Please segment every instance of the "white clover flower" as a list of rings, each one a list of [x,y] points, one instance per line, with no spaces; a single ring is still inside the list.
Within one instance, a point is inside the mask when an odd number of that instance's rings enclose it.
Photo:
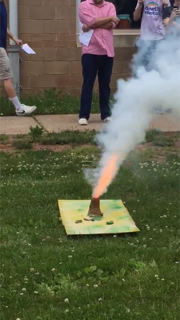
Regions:
[[[69,299],[67,297],[64,301],[65,303],[69,303]]]
[[[69,311],[69,309],[67,309],[66,308],[65,313],[68,313]]]

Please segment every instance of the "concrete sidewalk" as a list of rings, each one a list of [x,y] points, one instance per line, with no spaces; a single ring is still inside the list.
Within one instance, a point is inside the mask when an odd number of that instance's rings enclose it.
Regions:
[[[88,126],[79,126],[77,120],[78,122],[78,115],[46,115],[31,117],[0,117],[0,134],[14,135],[21,134],[28,134],[30,126],[34,127],[38,126],[42,127],[50,132],[60,132],[66,130],[75,131],[77,130],[82,131],[95,130],[97,131],[102,128],[103,124],[100,119],[100,115],[96,114],[92,114]],[[175,132],[180,131],[180,124],[179,119],[177,119],[171,114],[165,114],[161,115],[157,115],[154,120],[151,124],[149,129],[156,129],[160,130],[164,132]]]

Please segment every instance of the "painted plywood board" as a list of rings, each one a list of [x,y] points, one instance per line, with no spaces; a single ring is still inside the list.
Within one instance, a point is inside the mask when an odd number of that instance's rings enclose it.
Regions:
[[[66,231],[67,235],[77,235],[100,234],[110,234],[127,233],[131,233],[138,232],[139,230],[130,215],[128,211],[121,200],[101,200],[101,210],[103,213],[103,218],[99,221],[85,221],[84,219],[87,215],[90,203],[90,200],[58,200],[60,215],[61,219]],[[113,220],[113,224],[108,225],[107,223]]]

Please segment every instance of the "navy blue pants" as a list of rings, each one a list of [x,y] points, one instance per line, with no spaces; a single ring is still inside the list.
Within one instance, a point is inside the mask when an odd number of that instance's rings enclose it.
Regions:
[[[81,96],[81,101],[79,118],[84,118],[88,120],[90,116],[92,100],[92,96],[94,84],[97,75],[98,75],[99,89],[99,99],[101,118],[103,120],[111,115],[109,104],[110,94],[110,83],[113,65],[113,58],[106,55],[104,55],[82,54],[82,64],[83,82]]]

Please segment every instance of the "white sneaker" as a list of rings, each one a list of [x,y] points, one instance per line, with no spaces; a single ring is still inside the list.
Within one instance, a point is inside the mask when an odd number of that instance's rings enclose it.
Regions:
[[[80,118],[78,122],[80,126],[81,125],[87,125],[88,123],[87,119],[83,118]]]
[[[16,111],[16,115],[19,116],[23,116],[28,115],[32,113],[36,110],[36,106],[27,106],[23,104],[21,104],[21,108],[22,106],[23,111]]]
[[[164,111],[158,109],[157,111],[156,109],[156,114],[164,114]]]
[[[106,123],[107,123],[111,121],[111,119],[112,118],[108,117],[103,120],[105,124]]]

